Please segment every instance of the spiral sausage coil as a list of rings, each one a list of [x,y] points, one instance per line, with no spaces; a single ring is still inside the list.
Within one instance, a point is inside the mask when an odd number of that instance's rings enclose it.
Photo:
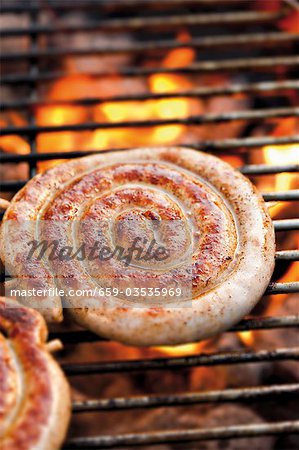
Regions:
[[[176,344],[208,337],[230,326],[250,311],[264,291],[270,279],[274,265],[274,236],[273,227],[263,200],[248,180],[224,162],[210,155],[184,148],[141,149],[90,156],[60,165],[34,178],[16,195],[3,220],[8,223],[27,223],[22,227],[14,226],[7,243],[5,257],[6,264],[16,277],[25,272],[38,287],[51,286],[67,287],[67,291],[78,292],[82,287],[95,293],[91,298],[63,298],[67,310],[77,322],[104,336],[139,345]],[[127,253],[137,241],[141,247],[154,242],[163,257],[143,258],[135,251],[127,265],[124,258],[90,258],[95,242],[100,249],[117,249]],[[55,241],[59,235],[56,251],[64,257],[42,261],[35,259],[28,260],[28,243],[30,239]],[[63,314],[60,296],[52,298],[49,319],[59,320]],[[180,286],[180,296],[160,295],[151,296],[154,289],[158,292],[174,290]],[[104,293],[113,288],[117,295],[97,295],[95,288],[104,288]],[[37,299],[39,310],[47,309],[46,299]],[[77,249],[76,258],[67,256],[68,249]],[[142,288],[147,292],[143,296],[132,294]]]

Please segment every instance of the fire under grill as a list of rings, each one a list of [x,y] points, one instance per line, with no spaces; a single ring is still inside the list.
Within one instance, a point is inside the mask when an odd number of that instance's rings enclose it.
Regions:
[[[63,132],[83,133],[104,130],[132,129],[146,133],[156,127],[181,126],[186,128],[246,122],[241,133],[223,138],[199,137],[191,141],[184,135],[174,142],[218,155],[242,158],[241,172],[250,177],[260,188],[259,179],[298,172],[299,166],[283,157],[287,145],[299,144],[298,127],[282,134],[272,133],[272,123],[299,117],[298,93],[299,39],[290,16],[296,17],[299,7],[296,1],[274,2],[276,9],[260,8],[262,2],[230,0],[168,0],[159,3],[154,0],[88,0],[84,1],[52,0],[31,1],[5,0],[1,6],[2,26],[0,33],[3,42],[13,42],[2,50],[0,58],[3,69],[2,86],[10,92],[17,91],[17,96],[2,94],[1,111],[6,119],[2,123],[2,138],[17,137],[27,142],[29,151],[20,152],[4,150],[1,156],[4,169],[26,163],[29,169],[20,176],[3,179],[0,191],[11,196],[41,169],[39,165],[63,159],[76,158],[96,152],[126,151],[126,142],[104,148],[75,145],[66,152],[40,148],[38,138],[46,132],[48,136]],[[274,363],[299,360],[299,346],[280,346],[268,350],[245,347],[241,350],[204,352],[183,356],[121,358],[111,361],[76,362],[63,360],[62,366],[71,381],[80,376],[88,380],[108,374],[145,374],[153,370],[160,374],[195,368]],[[111,448],[169,444],[171,448],[201,448],[199,441],[246,438],[271,435],[291,435],[299,432],[299,421],[286,412],[273,421],[182,429],[133,432],[128,428],[126,433],[71,436],[65,443],[64,449]],[[92,412],[114,412],[210,404],[215,405],[253,402],[262,405],[266,402],[287,402],[299,393],[299,383],[281,381],[275,378],[272,384],[167,394],[134,395],[78,400],[73,401],[74,418]],[[198,112],[183,117],[121,118],[111,121],[86,118],[78,123],[41,124],[37,117],[38,108],[69,107],[92,108],[105,103],[124,105],[128,102],[164,101],[168,99],[207,100],[222,97],[247,99],[246,106],[241,110]],[[192,84],[179,90],[162,92],[124,92],[76,98],[51,98],[45,94],[44,86],[49,86],[72,72],[95,79],[106,79],[117,76],[135,80],[154,75],[203,77],[227,75],[225,82],[211,85]],[[294,310],[291,314],[276,315],[262,314],[247,318],[230,330],[227,334],[295,329],[299,324],[299,317]],[[65,59],[119,57],[130,55],[129,62],[116,69],[108,65],[100,70],[96,67],[92,70],[73,65],[73,72],[62,63]],[[67,349],[83,343],[91,347],[104,340],[84,330],[53,330],[51,337],[61,339]],[[159,64],[167,52],[187,48],[197,53],[195,60],[178,67]],[[299,293],[299,283],[295,281],[279,281],[279,277],[269,285],[265,294],[275,303],[276,296]],[[266,202],[295,202],[299,200],[299,191],[293,188],[262,191]],[[299,218],[278,216],[273,218],[277,238],[283,234],[287,235],[299,229]],[[87,35],[98,31],[108,37],[102,45],[87,45],[88,40],[78,47],[65,44],[77,33]],[[299,260],[299,250],[279,248],[276,253],[277,266],[286,267]],[[266,146],[281,146],[281,160],[270,165],[258,157],[253,159],[251,154],[260,155]],[[83,15],[87,19],[79,23],[67,20],[70,13]],[[53,45],[53,38],[63,34],[63,45]],[[114,34],[123,36],[129,33],[134,39],[114,39]],[[15,114],[23,114],[27,120],[15,120]],[[183,29],[184,39],[176,39]],[[22,47],[12,45],[16,38]]]

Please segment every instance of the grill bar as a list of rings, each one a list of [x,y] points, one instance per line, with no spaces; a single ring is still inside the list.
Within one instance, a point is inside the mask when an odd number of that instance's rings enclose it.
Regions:
[[[285,219],[281,220],[273,220],[275,231],[284,231],[295,230],[299,230],[299,219]]]
[[[280,260],[295,261],[299,261],[299,250],[289,250],[285,251],[277,251],[276,254],[276,260]]]
[[[247,148],[262,147],[268,145],[275,145],[294,144],[299,142],[299,135],[292,135],[294,136],[278,137],[280,138],[268,136],[262,137],[257,137],[229,139],[220,140],[212,141],[204,141],[195,146],[191,145],[195,149],[208,151],[223,150],[229,151],[229,150],[241,148]]]
[[[48,48],[17,52],[3,52],[0,56],[0,60],[11,61],[21,60],[31,58],[51,58],[71,55],[74,56],[85,56],[95,54],[142,53],[148,51],[158,51],[185,48],[213,48],[224,47],[233,45],[244,46],[257,46],[261,44],[265,45],[298,42],[299,38],[298,34],[277,32],[275,33],[242,34],[238,36],[232,35],[212,37],[203,37],[191,40],[185,43],[174,40],[160,41],[149,41],[142,43],[123,44],[120,46],[107,46],[79,48]],[[12,36],[22,34],[27,34],[32,35],[35,29],[43,26],[36,26],[29,30],[22,30],[19,28],[12,30],[0,30],[0,36]],[[69,31],[78,31],[79,26],[72,26]],[[53,32],[59,32],[59,29],[49,28]],[[94,25],[94,29],[98,29],[98,25]],[[22,31],[24,33],[17,33]]]
[[[82,363],[62,364],[62,368],[68,376],[82,375],[87,375],[105,373],[130,372],[148,370],[169,370],[202,366],[213,366],[227,364],[232,364],[262,362],[268,362],[282,360],[299,360],[299,347],[295,348],[280,348],[273,350],[263,350],[255,352],[245,352],[200,354],[196,356],[190,356],[170,358],[148,359],[144,359],[123,361]]]
[[[203,98],[220,95],[250,94],[267,93],[275,91],[290,90],[299,90],[299,81],[295,80],[286,80],[288,81],[266,82],[247,84],[232,84],[228,86],[207,88],[198,88],[187,91],[168,93],[151,93],[105,97],[83,98],[71,100],[49,100],[39,99],[35,100],[29,99],[25,99],[0,103],[0,110],[20,109],[27,108],[33,108],[45,106],[52,106],[57,105],[61,106],[66,105],[92,106],[98,104],[108,102],[117,102],[138,101],[155,100],[171,98]]]
[[[257,330],[262,330],[284,328],[290,328],[299,326],[299,315],[290,315],[292,316],[276,317],[267,317],[243,319],[240,323],[236,325],[229,330],[231,332],[239,332]],[[103,341],[108,340],[91,332],[86,330],[79,330],[75,331],[60,332],[50,333],[50,339],[58,339],[62,341],[64,345],[68,345],[89,342],[94,342]]]
[[[1,13],[11,13],[27,12],[39,10],[43,7],[49,7],[58,10],[68,10],[71,8],[80,10],[83,9],[89,9],[95,7],[124,7],[124,8],[140,6],[140,5],[149,6],[156,5],[156,0],[121,0],[121,4],[119,0],[89,0],[72,2],[72,0],[65,0],[61,2],[58,0],[48,0],[46,4],[41,4],[36,0],[24,3],[16,3],[12,4],[8,2],[1,5]],[[163,6],[184,6],[188,5],[204,6],[231,5],[236,6],[239,0],[163,0]]]
[[[262,194],[265,201],[294,201],[299,200],[299,190],[288,190],[290,191],[274,192],[270,192],[264,193]]]
[[[57,31],[69,32],[78,31],[90,31],[99,30],[107,32],[110,31],[135,31],[154,28],[156,29],[161,28],[165,29],[174,28],[185,26],[190,26],[201,25],[199,26],[223,25],[227,24],[235,26],[260,22],[278,20],[286,16],[286,11],[272,12],[266,12],[244,11],[235,12],[221,13],[195,14],[188,14],[145,17],[135,17],[116,19],[106,19],[90,25],[66,25],[56,26],[51,28],[51,25],[36,24],[26,28],[13,29],[3,30],[5,36],[17,36],[31,34],[51,34]],[[71,7],[73,10],[73,3]]]
[[[265,295],[269,295],[287,293],[295,293],[299,292],[299,282],[289,282],[287,283],[270,283],[265,293]],[[299,219],[298,221],[298,228],[299,226]]]
[[[2,181],[0,185],[0,188],[2,192],[10,192],[17,191],[23,187],[29,180],[24,180],[22,181]]]
[[[43,125],[38,126],[34,125],[29,125],[18,127],[12,126],[8,126],[2,130],[2,135],[35,135],[42,132],[79,131],[87,130],[91,131],[99,129],[109,129],[135,127],[140,128],[175,124],[186,125],[196,125],[244,120],[252,120],[276,118],[299,117],[299,107],[291,107],[287,108],[278,108],[255,110],[249,110],[238,112],[233,112],[218,114],[212,114],[189,116],[186,118],[162,119],[121,121],[122,122],[94,122],[78,124],[45,126]]]
[[[261,164],[259,165],[248,165],[244,166],[239,169],[243,174],[248,175],[261,175],[274,174],[286,172],[298,172],[299,170],[299,164],[281,165],[282,166]]]
[[[244,331],[257,330],[273,329],[291,327],[295,327],[299,326],[299,315],[292,315],[294,316],[274,317],[268,317],[256,318],[244,319],[238,324],[232,327],[230,331],[236,331],[240,332]]]
[[[299,395],[299,384],[285,384],[283,385],[265,386],[254,388],[230,389],[215,391],[186,393],[180,394],[142,396],[105,399],[97,399],[73,402],[73,412],[107,411],[124,410],[140,408],[147,408],[167,406],[177,406],[198,404],[207,403],[232,402],[236,401],[263,400],[271,396],[271,399],[284,395]]]
[[[130,434],[114,436],[100,436],[81,438],[77,438],[69,439],[65,444],[63,449],[89,449],[112,448],[124,446],[130,446],[157,445],[165,443],[178,442],[187,442],[207,440],[252,437],[266,435],[286,434],[299,432],[299,421],[287,421],[275,423],[242,425],[236,426],[210,428],[212,429],[195,429],[161,432],[154,432]]]
[[[118,70],[118,74],[122,76],[128,76],[133,77],[146,76],[156,74],[187,74],[206,73],[222,71],[226,71],[258,69],[264,69],[271,68],[272,73],[274,67],[280,66],[287,67],[294,67],[299,66],[299,56],[279,56],[277,57],[266,57],[239,59],[233,59],[218,61],[204,61],[183,67],[172,68],[160,67],[156,68],[136,67],[129,67]],[[35,74],[10,74],[2,76],[1,80],[2,84],[15,84],[28,83],[32,81],[52,81],[72,74],[61,71],[59,72],[47,72]],[[82,75],[90,75],[96,77],[112,76],[116,74],[112,70],[98,72],[85,72],[81,71],[76,73]]]

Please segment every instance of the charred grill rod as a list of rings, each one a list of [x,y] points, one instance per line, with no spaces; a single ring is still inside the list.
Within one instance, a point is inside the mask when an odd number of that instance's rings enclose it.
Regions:
[[[290,328],[299,326],[299,315],[291,315],[293,316],[275,317],[261,317],[244,319],[238,324],[233,327],[227,331],[234,332],[238,332],[260,330],[283,328]],[[86,330],[76,330],[78,331],[58,332],[54,333],[50,333],[51,340],[58,339],[62,341],[64,345],[69,345],[86,342],[90,342],[105,341],[106,339],[91,332]]]
[[[208,88],[210,87],[197,88],[187,91],[168,93],[152,93],[104,97],[84,98],[80,98],[72,100],[58,100],[36,99],[38,100],[26,99],[0,103],[0,110],[4,111],[12,109],[14,110],[18,109],[33,108],[47,106],[52,106],[75,105],[88,107],[98,104],[109,102],[117,102],[138,101],[155,100],[177,98],[203,98],[220,95],[233,95],[242,93],[247,94],[265,93],[284,90],[299,90],[299,81],[295,80],[286,80],[288,81],[266,82],[247,84],[233,84],[228,86]]]
[[[299,396],[299,384],[283,384],[285,385],[264,386],[249,388],[231,389],[203,392],[188,392],[181,394],[158,395],[129,397],[106,399],[94,399],[83,401],[77,401],[73,402],[73,412],[106,411],[125,410],[139,408],[149,408],[165,406],[177,406],[198,404],[207,403],[232,402],[236,401],[263,400],[268,398],[272,399],[281,396],[288,395]]]
[[[67,375],[71,376],[80,375],[87,375],[105,373],[129,372],[149,370],[169,370],[202,366],[213,366],[227,364],[232,364],[262,362],[266,362],[282,360],[299,360],[299,346],[292,348],[280,348],[273,350],[262,350],[255,352],[251,351],[245,352],[223,353],[200,354],[195,356],[190,356],[170,358],[147,359],[131,360],[124,361],[81,363],[63,364],[62,366]]]
[[[287,108],[270,108],[258,110],[250,110],[217,114],[208,114],[192,116],[185,118],[163,119],[141,120],[136,120],[117,122],[94,122],[78,124],[45,126],[43,125],[28,125],[16,127],[14,126],[7,126],[2,131],[2,136],[11,135],[35,135],[39,133],[46,132],[75,131],[91,131],[99,129],[112,129],[119,128],[136,127],[140,128],[158,126],[177,124],[184,125],[198,125],[216,123],[224,123],[232,121],[268,119],[273,118],[299,117],[299,108],[295,107],[289,107]]]
[[[156,51],[168,51],[173,49],[188,48],[197,48],[202,49],[224,47],[233,45],[240,46],[258,46],[262,44],[266,45],[290,43],[299,41],[299,34],[291,33],[276,32],[274,33],[264,33],[233,35],[228,35],[213,37],[207,37],[195,38],[185,43],[174,40],[162,41],[148,41],[144,43],[136,43],[124,44],[116,46],[115,45],[83,48],[40,48],[40,49],[18,52],[4,52],[0,55],[0,59],[8,61],[26,59],[34,57],[37,58],[46,58],[59,57],[71,55],[76,56],[84,56],[94,54],[108,54],[139,53]],[[34,27],[29,29],[7,29],[0,30],[0,37],[27,35],[32,35],[35,28],[39,29],[39,27]],[[78,31],[79,26],[70,27],[70,31]],[[61,30],[51,27],[51,32],[58,32]],[[65,32],[69,32],[67,28],[61,28]],[[94,29],[98,29],[98,25],[94,25]],[[35,32],[40,34],[40,31]]]
[[[192,26],[196,25],[205,26],[229,24],[238,26],[246,24],[250,24],[258,22],[265,22],[278,20],[282,18],[286,15],[287,11],[269,12],[244,11],[223,13],[193,14],[187,14],[160,16],[138,17],[107,19],[100,21],[94,24],[78,25],[67,25],[53,26],[45,24],[36,24],[26,28],[3,30],[5,36],[17,36],[29,34],[51,34],[57,31],[69,32],[76,31],[90,31],[99,30],[107,32],[110,31],[119,31],[123,30],[130,31],[142,30],[146,28],[161,28],[166,29],[175,28],[183,26]],[[1,9],[2,14],[8,9],[3,5]],[[74,8],[76,2],[73,2],[69,7]]]
[[[62,449],[74,449],[91,449],[112,448],[126,446],[130,446],[157,445],[165,443],[178,442],[188,442],[206,440],[252,437],[264,435],[271,435],[295,433],[299,433],[299,421],[285,421],[285,422],[262,424],[254,424],[212,428],[210,429],[196,429],[160,432],[153,432],[129,434],[114,436],[100,436],[81,438],[74,438],[67,441]]]
[[[159,68],[133,67],[122,68],[118,71],[118,75],[133,77],[146,76],[156,74],[189,74],[206,73],[222,71],[257,70],[258,69],[269,69],[273,72],[274,67],[282,66],[285,67],[295,67],[299,66],[299,56],[279,56],[277,57],[266,57],[239,59],[216,61],[202,61],[188,66],[175,68],[157,67]],[[1,79],[2,84],[16,84],[29,83],[35,81],[51,81],[73,74],[64,72],[43,72],[36,74],[11,74],[3,75]],[[92,73],[88,72],[78,72],[79,75],[90,75],[96,77],[112,76],[116,74],[112,71],[105,71]]]

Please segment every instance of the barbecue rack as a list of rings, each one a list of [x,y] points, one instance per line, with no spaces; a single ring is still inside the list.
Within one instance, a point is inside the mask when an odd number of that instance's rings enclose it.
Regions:
[[[1,14],[26,14],[31,21],[25,28],[5,27],[0,30],[1,39],[24,36],[31,43],[26,50],[0,53],[1,62],[26,62],[28,69],[25,73],[14,72],[2,74],[2,85],[27,87],[27,95],[12,101],[1,101],[1,111],[26,111],[30,113],[30,123],[20,126],[10,125],[2,128],[2,135],[26,136],[30,146],[30,154],[2,154],[2,164],[25,162],[29,165],[29,178],[35,175],[38,162],[56,159],[75,158],[96,152],[77,149],[66,154],[61,152],[38,153],[36,139],[39,133],[61,131],[78,131],[125,127],[148,127],[173,124],[196,125],[244,120],[264,122],[268,118],[299,117],[299,107],[283,106],[217,114],[204,114],[183,119],[164,119],[107,123],[98,122],[58,126],[37,126],[34,115],[34,107],[54,104],[95,105],[104,101],[117,102],[132,100],[145,101],[150,99],[179,98],[203,98],[221,95],[249,94],[260,95],[277,93],[281,96],[288,90],[299,91],[299,82],[295,72],[299,65],[299,56],[294,53],[299,47],[299,34],[278,30],[277,23],[299,7],[295,0],[284,1],[280,9],[273,11],[252,10],[249,0],[166,0],[160,3],[160,9],[151,9],[157,0],[44,0],[36,1],[2,0]],[[211,56],[186,67],[175,68],[131,66],[120,69],[120,75],[138,77],[152,74],[169,73],[187,74],[228,72],[233,74],[260,71],[265,74],[264,80],[251,82],[234,82],[224,87],[197,87],[181,93],[119,95],[108,98],[90,98],[68,101],[53,101],[40,99],[37,88],[46,82],[58,79],[66,74],[59,70],[43,70],[44,62],[54,58],[58,60],[68,55],[77,56],[131,53],[138,55],[157,51],[161,52],[186,46],[209,52]],[[167,443],[189,443],[209,440],[299,433],[299,420],[283,420],[273,423],[234,425],[214,428],[167,431],[156,431],[118,435],[85,436],[67,439],[63,449],[92,449],[151,446]],[[299,346],[269,350],[200,354],[191,356],[109,362],[64,364],[63,368],[68,377],[96,374],[173,370],[191,367],[254,363],[299,359]],[[148,395],[108,399],[95,399],[73,402],[73,414],[95,411],[115,411],[139,408],[153,408],[207,403],[238,402],[249,400],[260,401],[298,395],[299,384],[292,383],[213,391],[165,395]],[[45,48],[40,46],[40,37],[59,33],[91,32],[99,30],[112,34],[117,31],[146,32],[147,39],[117,46],[107,45],[98,48]],[[299,144],[299,135],[276,137],[267,135],[259,137],[242,137],[233,139],[202,141],[190,146],[216,154],[245,152],[252,148],[256,149],[272,144]],[[103,12],[103,19],[80,26],[43,23],[40,19],[41,13],[49,8],[60,15],[71,10]],[[299,314],[280,317],[262,317],[246,318],[229,331],[234,332],[282,328],[299,327]],[[293,164],[284,165],[283,161],[277,166],[245,164],[240,171],[250,177],[299,171],[299,165]],[[186,45],[173,38],[159,39],[152,33],[167,29],[170,33],[183,27],[196,27],[206,31],[201,37],[193,37]],[[73,345],[79,342],[93,343],[102,339],[84,330],[52,333],[53,338],[59,337],[65,345]],[[265,201],[299,201],[299,191],[290,190],[286,192],[270,192],[264,194]],[[299,283],[273,283],[269,285],[266,294],[299,293]],[[249,47],[257,50],[258,55],[218,58],[212,53],[232,48],[245,49]],[[275,233],[299,230],[299,219],[274,220]],[[276,261],[299,261],[299,250],[286,250],[276,252]],[[14,193],[29,180],[2,182],[1,191]],[[220,36],[207,33],[210,26],[217,27],[221,26],[227,31]],[[290,55],[276,49],[286,44],[294,50]],[[107,12],[120,10],[120,14],[107,18]],[[112,74],[108,69],[103,73],[93,73],[94,77]],[[282,75],[277,79],[276,67],[281,67]],[[249,28],[258,26],[258,31],[252,33]]]

